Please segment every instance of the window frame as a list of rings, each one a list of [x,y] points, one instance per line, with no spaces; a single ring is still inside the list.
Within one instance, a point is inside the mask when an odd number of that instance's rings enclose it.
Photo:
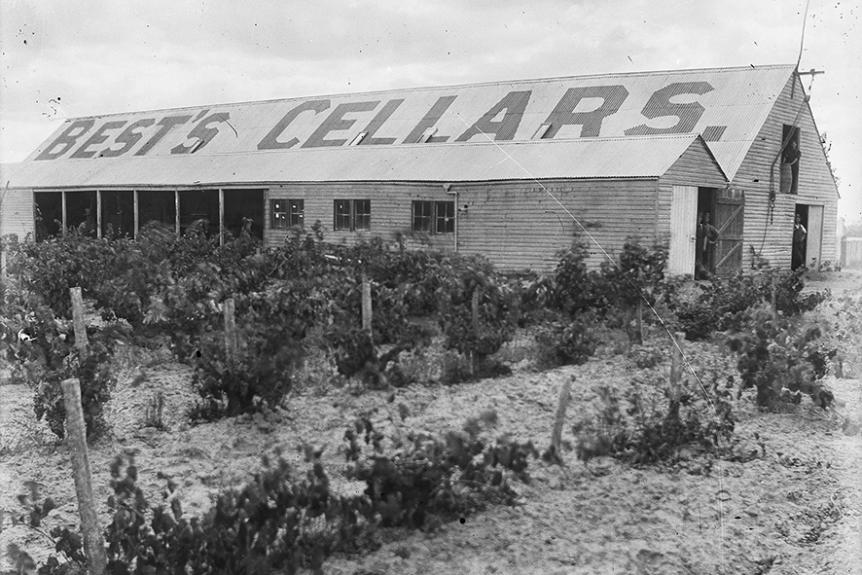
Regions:
[[[370,199],[333,199],[333,231],[347,231],[351,232],[360,231],[370,231],[372,210]]]
[[[304,227],[304,199],[297,199],[270,198],[270,229],[276,230],[283,229],[289,229],[293,227]],[[283,204],[282,209],[276,209],[278,204]]]
[[[454,233],[455,229],[455,202],[451,200],[413,200],[411,207],[412,214],[411,223],[411,228],[413,232],[421,232],[436,235]],[[417,226],[417,222],[426,222],[420,226]]]

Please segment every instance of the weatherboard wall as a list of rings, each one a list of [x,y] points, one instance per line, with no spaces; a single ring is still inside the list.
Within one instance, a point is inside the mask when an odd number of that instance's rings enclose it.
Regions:
[[[484,255],[501,269],[514,270],[526,269],[549,270],[557,263],[557,251],[569,247],[577,231],[588,245],[590,256],[587,264],[596,268],[605,257],[603,250],[610,254],[618,253],[626,237],[637,236],[650,242],[656,238],[656,178],[617,180],[555,180],[472,183],[453,183],[447,192],[439,183],[345,183],[287,184],[269,188],[265,216],[269,223],[270,199],[303,199],[306,229],[320,220],[326,240],[337,243],[350,243],[376,236],[392,240],[398,233],[406,237],[408,248],[424,245],[445,249],[457,249],[460,253]],[[457,201],[457,234],[415,234],[411,232],[413,200]],[[333,231],[333,202],[337,199],[369,199],[371,203],[371,229],[363,232]],[[280,245],[290,233],[285,230],[271,230],[267,224],[264,240],[268,246]],[[588,236],[570,214],[587,229]]]
[[[271,228],[271,199],[303,200],[305,229],[309,229],[319,220],[326,242],[350,244],[373,237],[381,237],[388,240],[400,235],[404,236],[407,247],[426,245],[442,249],[454,249],[454,234],[412,234],[412,201],[440,201],[453,200],[452,196],[448,195],[441,184],[433,183],[321,182],[317,183],[287,183],[269,187],[266,196],[264,217],[266,222],[264,237],[265,244],[269,247],[282,245],[291,232],[287,230]],[[358,231],[334,231],[333,204],[334,200],[348,200],[352,199],[370,200],[371,206],[370,229]]]
[[[470,254],[483,254],[502,269],[528,269],[548,271],[558,263],[557,252],[570,246],[576,235],[588,246],[588,266],[595,268],[609,255],[613,257],[619,253],[627,236],[636,236],[649,243],[655,239],[656,225],[655,203],[657,179],[581,180],[553,180],[479,184],[467,184],[453,187],[459,194],[459,205],[468,205],[466,214],[461,213],[459,221],[459,251]]]
[[[820,205],[824,207],[821,261],[836,261],[835,231],[837,216],[837,188],[830,172],[822,144],[801,84],[797,79],[795,90],[791,79],[787,83],[763,125],[732,181],[732,186],[745,191],[745,216],[743,269],[751,268],[753,250],[775,267],[790,268],[794,217],[796,204]],[[780,159],[773,164],[780,151],[784,125],[795,124],[800,128],[800,142],[799,181],[797,194],[781,193],[780,188]],[[769,206],[770,188],[775,191],[775,202],[771,216]],[[772,183],[770,183],[770,174],[773,168]]]
[[[0,236],[15,235],[21,242],[31,236],[34,228],[33,203],[33,194],[31,189],[10,188],[0,191],[3,200],[0,209]]]

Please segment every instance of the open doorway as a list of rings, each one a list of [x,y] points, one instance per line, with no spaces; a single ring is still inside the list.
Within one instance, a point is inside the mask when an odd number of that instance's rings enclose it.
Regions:
[[[94,190],[87,190],[83,191],[71,191],[65,193],[66,211],[66,217],[65,226],[76,230],[83,235],[94,237],[97,235],[97,192]]]
[[[239,237],[244,232],[259,240],[263,240],[264,196],[264,189],[231,189],[224,191],[224,229],[233,237]]]
[[[134,236],[134,191],[101,191],[101,231],[102,237],[113,238]]]
[[[36,241],[42,241],[48,238],[58,236],[62,233],[63,223],[63,209],[62,205],[63,201],[63,196],[62,192],[34,192],[35,237]]]
[[[707,279],[716,273],[716,249],[719,235],[715,223],[716,197],[715,189],[709,188],[698,188],[697,219],[695,257],[695,279]]]
[[[793,270],[805,265],[808,239],[809,215],[809,205],[797,204],[795,210],[792,239],[791,268]]]

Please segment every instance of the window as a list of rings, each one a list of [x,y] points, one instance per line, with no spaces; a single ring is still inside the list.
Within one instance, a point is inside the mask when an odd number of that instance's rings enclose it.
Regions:
[[[413,231],[418,231],[431,232],[432,230],[431,226],[433,219],[433,210],[434,202],[426,201],[413,201]]]
[[[413,209],[413,223],[412,227],[413,231],[419,231],[436,234],[454,232],[455,218],[455,206],[453,201],[415,201],[412,203]]]
[[[455,205],[453,201],[437,201],[435,205],[436,233],[454,233],[455,217]]]
[[[304,220],[304,200],[288,199],[274,199],[270,201],[271,223],[271,229],[285,229],[297,226],[303,226]]]
[[[783,126],[781,157],[781,175],[780,188],[782,193],[798,194],[799,167],[801,155],[800,148],[800,131],[798,127],[787,125]]]
[[[335,200],[333,204],[333,211],[334,217],[333,228],[337,231],[346,231],[369,230],[371,218],[371,202],[367,199],[355,200]]]

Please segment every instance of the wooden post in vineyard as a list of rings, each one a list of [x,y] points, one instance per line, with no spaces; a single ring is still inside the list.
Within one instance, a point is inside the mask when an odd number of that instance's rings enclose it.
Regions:
[[[99,524],[92,487],[90,468],[86,439],[86,431],[81,400],[80,380],[71,377],[61,383],[66,414],[66,442],[71,458],[85,552],[88,560],[89,572],[93,575],[102,575],[105,571],[107,562],[102,532]]]
[[[361,287],[361,313],[362,329],[371,335],[372,332],[372,325],[373,313],[371,287],[370,282],[365,274],[363,273]]]
[[[239,342],[235,318],[235,300],[232,298],[227,298],[224,302],[223,306],[224,324],[224,341],[226,358],[231,362],[236,360],[238,355]]]
[[[672,400],[678,400],[681,395],[681,381],[683,373],[684,361],[682,350],[683,343],[685,339],[685,332],[676,332],[674,335],[674,340],[672,348],[670,379],[670,383]]]
[[[551,438],[551,442],[549,450],[550,460],[562,465],[561,443],[563,424],[564,424],[566,411],[571,398],[571,386],[574,380],[574,375],[572,378],[566,381],[563,385],[560,392]]]
[[[84,355],[88,346],[88,340],[84,318],[82,293],[80,287],[73,287],[69,289],[71,300],[74,333],[75,339],[75,345],[78,349],[81,356]]]
[[[472,294],[471,307],[472,322],[474,333],[477,337],[480,333],[480,317],[479,312],[480,290],[479,286],[476,286]]]

